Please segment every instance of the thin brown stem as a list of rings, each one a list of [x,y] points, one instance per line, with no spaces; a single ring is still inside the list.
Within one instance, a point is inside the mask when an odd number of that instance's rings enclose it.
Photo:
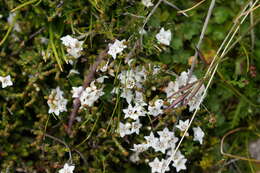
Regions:
[[[192,86],[198,82],[198,80],[196,81],[191,83],[186,85],[187,86],[185,86],[181,88],[176,92],[171,95],[172,96],[166,97],[169,98],[173,97],[173,96],[178,94],[186,90],[191,88]]]
[[[200,35],[200,38],[196,46],[197,49],[200,49],[201,44],[203,40],[207,27],[212,13],[215,5],[215,0],[212,0],[209,8],[208,11],[203,27]],[[194,70],[197,59],[198,53],[200,52],[196,51],[194,56],[192,60],[192,63],[190,71],[189,71],[187,83],[188,83],[192,75],[193,71]]]
[[[260,160],[252,159],[240,156],[227,153],[224,152],[223,147],[225,138],[230,135],[242,130],[248,130],[248,128],[245,128],[241,127],[230,131],[223,136],[221,140],[220,149],[221,154],[225,156],[237,159],[242,160],[253,162],[260,163]]]
[[[94,79],[94,76],[96,72],[97,67],[98,67],[101,62],[107,55],[107,49],[105,49],[99,54],[97,59],[96,59],[95,63],[90,66],[89,71],[85,77],[83,84],[83,89],[79,94],[79,97],[74,99],[73,104],[73,108],[71,112],[69,117],[68,128],[66,129],[68,134],[71,134],[71,129],[76,116],[81,105],[80,100],[81,99],[79,99],[82,93],[82,91],[87,88]]]

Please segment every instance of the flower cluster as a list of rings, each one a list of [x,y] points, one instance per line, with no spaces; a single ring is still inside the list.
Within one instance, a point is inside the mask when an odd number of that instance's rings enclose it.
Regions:
[[[144,95],[141,91],[147,78],[147,70],[143,67],[137,66],[137,67],[127,70],[121,72],[118,76],[121,84],[117,92],[121,92],[120,96],[126,99],[128,106],[123,109],[124,117],[126,123],[119,122],[119,133],[121,137],[128,135],[135,134],[139,135],[142,127],[145,127],[141,122],[141,117],[145,117],[149,115],[156,117],[163,114],[166,107],[166,102],[170,104],[183,94],[183,87],[187,87],[187,85],[192,84],[189,90],[196,90],[195,94],[191,93],[188,97],[192,94],[191,100],[187,103],[189,106],[191,111],[196,108],[194,104],[196,105],[200,98],[204,90],[204,86],[202,84],[198,89],[198,85],[194,82],[198,81],[195,75],[192,75],[190,79],[188,79],[188,72],[183,72],[178,76],[174,82],[172,80],[164,90],[167,96],[165,100],[161,98],[152,99],[148,104],[145,100]],[[135,152],[130,156],[130,160],[137,163],[140,159],[140,154],[151,148],[155,151],[165,155],[165,158],[160,160],[157,156],[153,161],[148,162],[152,172],[157,172],[159,173],[169,171],[171,166],[175,167],[177,172],[186,169],[186,159],[179,150],[172,158],[170,154],[174,151],[179,138],[175,136],[174,131],[170,131],[166,126],[164,129],[155,133],[151,131],[149,136],[144,136],[144,142],[139,144],[134,144],[133,149],[130,149]],[[193,141],[198,141],[201,145],[204,135],[204,133],[200,127],[193,128],[194,136]],[[184,132],[189,126],[189,119],[184,121],[180,120],[176,127],[180,132]],[[152,75],[156,74],[161,70],[157,68],[157,72],[153,73]],[[181,104],[177,104],[175,107],[179,106]]]
[[[68,100],[63,97],[63,90],[62,92],[58,86],[56,89],[52,89],[51,94],[49,95],[47,103],[49,107],[49,109],[48,113],[55,113],[53,114],[58,115],[62,112],[68,111],[67,110],[66,106],[68,101]]]
[[[74,38],[69,35],[68,35],[66,36],[65,36],[61,38],[62,44],[66,46],[67,50],[68,53],[75,58],[79,58],[81,56],[81,52],[83,49],[82,44],[83,46],[83,41],[78,41],[78,40]]]
[[[134,144],[134,148],[132,150],[135,152],[131,157],[135,162],[139,160],[139,154],[142,152],[146,151],[150,146],[155,152],[159,152],[163,154],[167,154],[165,159],[161,159],[161,161],[160,161],[157,156],[153,161],[149,162],[149,165],[151,168],[152,173],[158,172],[159,173],[167,171],[171,170],[170,169],[170,168],[167,164],[167,162],[171,162],[172,160],[172,166],[175,167],[177,172],[181,170],[185,170],[186,169],[186,165],[185,164],[187,160],[181,153],[180,151],[177,152],[173,158],[171,158],[171,154],[172,152],[175,148],[176,144],[178,141],[178,137],[175,136],[174,132],[170,131],[167,127],[161,131],[157,131],[157,136],[159,137],[155,137],[154,133],[152,131],[149,136],[145,136],[145,143],[139,144]]]
[[[96,85],[94,80],[93,82],[91,82],[90,86],[85,88],[85,90],[84,91],[82,86],[78,87],[72,87],[72,91],[71,91],[73,95],[72,97],[75,98],[79,98],[81,103],[81,108],[88,106],[89,107],[93,106],[94,102],[96,101],[104,94],[103,89],[103,88],[98,89]],[[96,80],[96,81],[103,82],[104,79],[98,79],[100,80]]]
[[[104,93],[102,88],[100,89],[98,89],[95,85],[93,81],[90,85],[90,87],[87,87],[82,93],[80,97],[81,106],[89,106],[89,107],[93,106],[94,102],[98,100]]]
[[[188,72],[183,72],[177,77],[175,81],[170,81],[167,87],[163,90],[166,94],[166,99],[163,93],[153,98],[146,98],[144,93],[146,81],[149,75],[157,75],[162,69],[158,66],[153,66],[152,68],[150,63],[148,68],[153,70],[149,73],[145,66],[137,65],[132,65],[133,60],[128,59],[124,62],[130,67],[121,71],[115,75],[115,69],[113,69],[117,55],[121,54],[127,46],[124,43],[126,39],[120,40],[122,41],[117,40],[112,44],[108,45],[108,50],[107,54],[112,56],[114,60],[109,59],[100,67],[95,72],[107,73],[112,77],[118,80],[119,85],[113,89],[111,93],[125,99],[127,105],[121,110],[124,114],[124,122],[119,122],[118,134],[122,137],[133,134],[139,135],[144,126],[142,122],[145,117],[153,118],[157,118],[165,113],[164,109],[170,104],[175,104],[173,108],[175,108],[185,103],[189,106],[189,110],[192,111],[196,108],[201,98],[205,87],[198,80],[194,74],[189,79]],[[143,136],[143,142],[138,144],[134,144],[132,149],[133,153],[129,158],[134,162],[138,162],[140,159],[140,155],[142,152],[153,151],[158,153],[162,156],[161,160],[157,157],[149,162],[152,172],[164,172],[170,170],[169,163],[172,163],[171,166],[175,167],[177,172],[186,169],[186,163],[187,159],[179,151],[172,157],[171,153],[175,150],[176,144],[180,139],[175,134],[175,128],[171,131],[166,127],[160,131],[150,131],[149,136]],[[104,86],[103,82],[108,76],[103,75],[90,83],[90,86],[85,88],[82,86],[72,87],[72,98],[79,98],[81,105],[80,109],[87,107],[92,107],[97,100],[104,94],[103,90]],[[62,97],[63,93],[58,86],[55,91],[54,89],[48,99],[48,104],[50,108],[49,113],[54,112],[57,116],[61,112],[66,111],[67,100]],[[61,38],[62,42],[67,48],[67,52],[77,59],[81,54],[83,41],[80,41],[68,35]],[[156,36],[158,43],[169,46],[171,41],[171,31],[161,28],[159,32]],[[198,141],[202,144],[204,133],[199,126],[193,129],[194,133],[193,141]],[[189,119],[184,121],[180,120],[176,127],[181,132],[188,130],[189,124]],[[72,172],[75,168],[65,164],[63,169],[59,171],[62,171]],[[147,7],[154,6],[150,0],[142,0],[142,3]],[[175,103],[181,97],[185,98],[181,102]]]

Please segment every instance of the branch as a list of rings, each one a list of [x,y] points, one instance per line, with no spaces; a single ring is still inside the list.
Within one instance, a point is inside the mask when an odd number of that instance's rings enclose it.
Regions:
[[[107,49],[106,49],[99,53],[97,60],[96,58],[96,60],[95,63],[90,66],[89,71],[85,77],[83,85],[83,90],[79,93],[79,97],[74,99],[73,104],[73,108],[70,114],[68,125],[68,128],[66,129],[68,134],[71,134],[71,129],[76,116],[81,105],[80,101],[80,97],[82,93],[82,91],[86,89],[94,79],[94,76],[97,68],[101,62],[107,55]]]
[[[208,23],[210,18],[215,5],[215,0],[212,0],[209,8],[208,11],[203,27],[200,35],[200,38],[196,46],[197,49],[200,49],[200,46],[204,37]],[[198,53],[198,52],[197,50],[192,60],[192,63],[190,71],[189,71],[187,83],[188,83],[192,75],[197,59]]]
[[[183,10],[182,10],[172,3],[166,0],[163,0],[164,3],[168,5],[177,10],[178,10],[178,13],[180,13],[187,17],[189,17],[185,12],[187,11]]]
[[[220,147],[220,153],[225,156],[228,157],[237,159],[242,160],[248,161],[251,162],[260,163],[260,160],[248,158],[242,156],[236,155],[231,154],[224,152],[223,148],[225,138],[230,135],[242,130],[248,130],[248,128],[239,127],[241,128],[237,128],[232,130],[228,132],[222,137]]]

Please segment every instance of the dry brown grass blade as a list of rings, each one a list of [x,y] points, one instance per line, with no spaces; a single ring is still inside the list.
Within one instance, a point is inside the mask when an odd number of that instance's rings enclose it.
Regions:
[[[184,13],[189,11],[192,10],[200,5],[207,0],[203,0],[201,1],[190,8],[189,8],[185,10],[181,10],[177,12],[179,13]]]
[[[260,160],[253,159],[241,156],[235,155],[229,153],[225,153],[223,149],[224,141],[226,138],[226,137],[239,131],[246,130],[248,130],[248,128],[246,128],[240,127],[242,128],[237,128],[232,130],[228,132],[222,137],[220,146],[220,150],[221,154],[227,157],[233,158],[241,160],[253,162],[260,163]]]

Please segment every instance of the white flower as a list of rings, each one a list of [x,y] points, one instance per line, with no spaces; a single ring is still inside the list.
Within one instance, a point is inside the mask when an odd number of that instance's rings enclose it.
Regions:
[[[94,83],[93,81],[90,85],[90,87],[87,87],[82,93],[80,97],[81,106],[93,106],[94,102],[98,100],[103,94],[104,96],[103,88],[97,89],[97,88]]]
[[[133,70],[125,70],[121,72],[118,76],[118,78],[123,86],[128,89],[132,89],[135,85],[136,84],[135,75]]]
[[[131,127],[132,127],[130,123],[128,123],[124,124],[120,122],[119,125],[119,133],[121,137],[125,137],[123,136],[131,134]]]
[[[165,31],[164,28],[161,28],[159,33],[156,35],[156,39],[162,44],[170,46],[168,45],[170,45],[171,37],[171,31],[169,30]]]
[[[175,126],[181,131],[185,131],[188,127],[189,123],[189,119],[188,119],[185,121],[179,120],[179,124]],[[187,133],[187,135],[188,135],[188,134]]]
[[[151,74],[155,75],[159,73],[161,69],[160,66],[155,66],[157,65],[153,66],[153,73]]]
[[[82,120],[83,119],[79,116],[78,115],[75,119],[77,120],[75,121],[81,122]]]
[[[140,153],[143,152],[147,150],[149,146],[146,144],[134,144],[134,148],[130,150]]]
[[[164,90],[164,91],[167,95],[167,97],[169,97],[173,95],[173,93],[177,92],[179,89],[178,85],[175,83],[171,81],[170,81],[168,85]]]
[[[59,170],[59,173],[73,173],[73,171],[75,168],[75,166],[71,165],[71,166],[66,163],[63,168]]]
[[[119,79],[121,84],[122,84],[124,88],[133,89],[135,87],[139,88],[143,88],[142,85],[142,84],[146,79],[146,72],[145,68],[141,66],[137,66],[136,68],[128,70],[124,70],[118,75],[118,79]]]
[[[145,29],[140,29],[139,32],[140,35],[143,35],[147,33]]]
[[[177,140],[174,134],[174,132],[169,131],[169,129],[167,127],[162,130],[164,131],[158,131],[157,134],[159,134],[160,138],[160,141],[165,142],[167,145],[168,143],[167,148],[173,147],[172,146],[174,145],[175,147],[175,143],[178,141],[178,137]]]
[[[156,146],[155,145],[157,141],[158,140],[160,140],[154,136],[153,131],[152,133],[151,131],[149,136],[144,136],[144,137],[146,140],[147,145],[150,147]]]
[[[164,131],[157,131],[157,133],[160,137],[161,142],[162,141],[166,141],[170,140],[171,136],[175,133],[168,131],[170,130],[166,127],[162,130]]]
[[[21,29],[18,23],[15,23],[16,19],[15,21],[17,14],[18,13],[10,13],[7,19],[7,23],[8,21],[9,25],[13,25],[15,31],[20,32],[21,32]]]
[[[139,120],[138,118],[137,121],[133,122],[132,121],[131,128],[131,133],[134,133],[139,134],[139,131],[142,126],[142,125]]]
[[[142,0],[142,4],[147,7],[150,7],[154,5],[151,1],[152,0]]]
[[[13,84],[13,82],[11,80],[11,76],[9,75],[5,77],[0,76],[0,80],[2,83],[2,88],[4,88],[8,86],[12,86]]]
[[[137,152],[133,153],[130,157],[130,161],[132,161],[134,163],[138,162],[139,161],[140,161],[139,153]]]
[[[134,71],[133,74],[134,72],[134,77],[137,83],[141,83],[145,81],[146,79],[147,74],[146,73],[146,69],[142,66],[138,66],[132,71]],[[140,86],[139,88],[141,88]]]
[[[83,45],[83,41],[78,41],[78,40],[74,38],[69,35],[68,35],[66,36],[65,36],[61,38],[62,42],[62,44],[64,44],[67,48],[67,52],[72,56],[76,58],[80,57],[81,55],[81,51],[83,50],[82,45]]]
[[[165,153],[165,151],[169,148],[168,145],[169,147],[168,143],[159,139],[159,141],[158,139],[153,147],[156,152],[159,151],[163,153]]]
[[[168,142],[168,148],[175,148],[177,141],[178,143],[179,138],[174,135],[174,132],[173,134]]]
[[[125,114],[125,119],[128,118],[132,118],[130,119],[136,120],[141,116],[145,116],[145,112],[143,107],[139,105],[135,105],[134,107],[130,104],[129,104],[127,109],[123,109],[123,111]]]
[[[154,102],[156,103],[154,103],[156,108],[161,109],[161,108],[163,105],[164,101],[161,99],[159,99]]]
[[[63,90],[62,92],[58,86],[56,89],[52,89],[51,94],[49,95],[47,103],[49,107],[49,112],[48,110],[49,115],[51,113],[56,113],[54,114],[58,115],[62,112],[67,111],[66,107],[68,100],[63,97]]]
[[[194,96],[190,99],[188,103],[189,107],[189,111],[191,112],[195,110],[199,105],[201,99],[204,99],[202,98],[205,88],[204,84],[203,84]],[[199,87],[199,83],[195,85],[194,88],[197,89],[195,88]]]
[[[109,49],[108,54],[111,55],[115,60],[117,55],[117,54],[121,53],[127,46],[122,43],[125,42],[125,39],[120,41],[118,40],[116,40],[113,44],[109,44]]]
[[[130,89],[124,88],[123,89],[123,90],[120,96],[120,97],[125,98],[128,104],[130,104],[132,101],[134,97],[133,93]]]
[[[177,173],[178,172],[181,170],[186,170],[186,165],[185,164],[187,160],[188,159],[182,158],[174,160],[173,159],[173,164],[172,164],[176,169]]]
[[[78,98],[79,97],[81,92],[83,91],[83,87],[81,86],[79,87],[72,87],[72,91],[71,91],[73,95],[72,98]]]
[[[168,159],[167,160],[163,159],[161,160],[162,166],[162,173],[167,172],[165,171],[170,171],[169,165],[167,165]]]
[[[114,87],[111,92],[111,94],[119,94],[120,90],[120,88],[118,87]]]
[[[136,90],[135,93],[134,103],[137,105],[144,106],[148,105],[147,104],[144,100],[143,95],[143,93]]]
[[[157,157],[151,162],[149,162],[149,166],[150,166],[152,170],[150,171],[153,173],[161,173],[162,167],[163,166],[162,161],[161,163]]]
[[[194,134],[193,142],[194,141],[199,141],[201,145],[203,142],[203,138],[205,134],[200,127],[195,127],[193,128]]]
[[[185,158],[183,154],[178,150],[172,158],[169,158],[173,161],[174,161],[178,160],[182,158]],[[167,156],[172,156],[172,154],[174,150],[175,149],[172,149],[167,152]]]
[[[157,108],[154,106],[149,106],[148,109],[148,113],[149,115],[153,115],[155,117],[163,113],[163,111],[162,110]]]

